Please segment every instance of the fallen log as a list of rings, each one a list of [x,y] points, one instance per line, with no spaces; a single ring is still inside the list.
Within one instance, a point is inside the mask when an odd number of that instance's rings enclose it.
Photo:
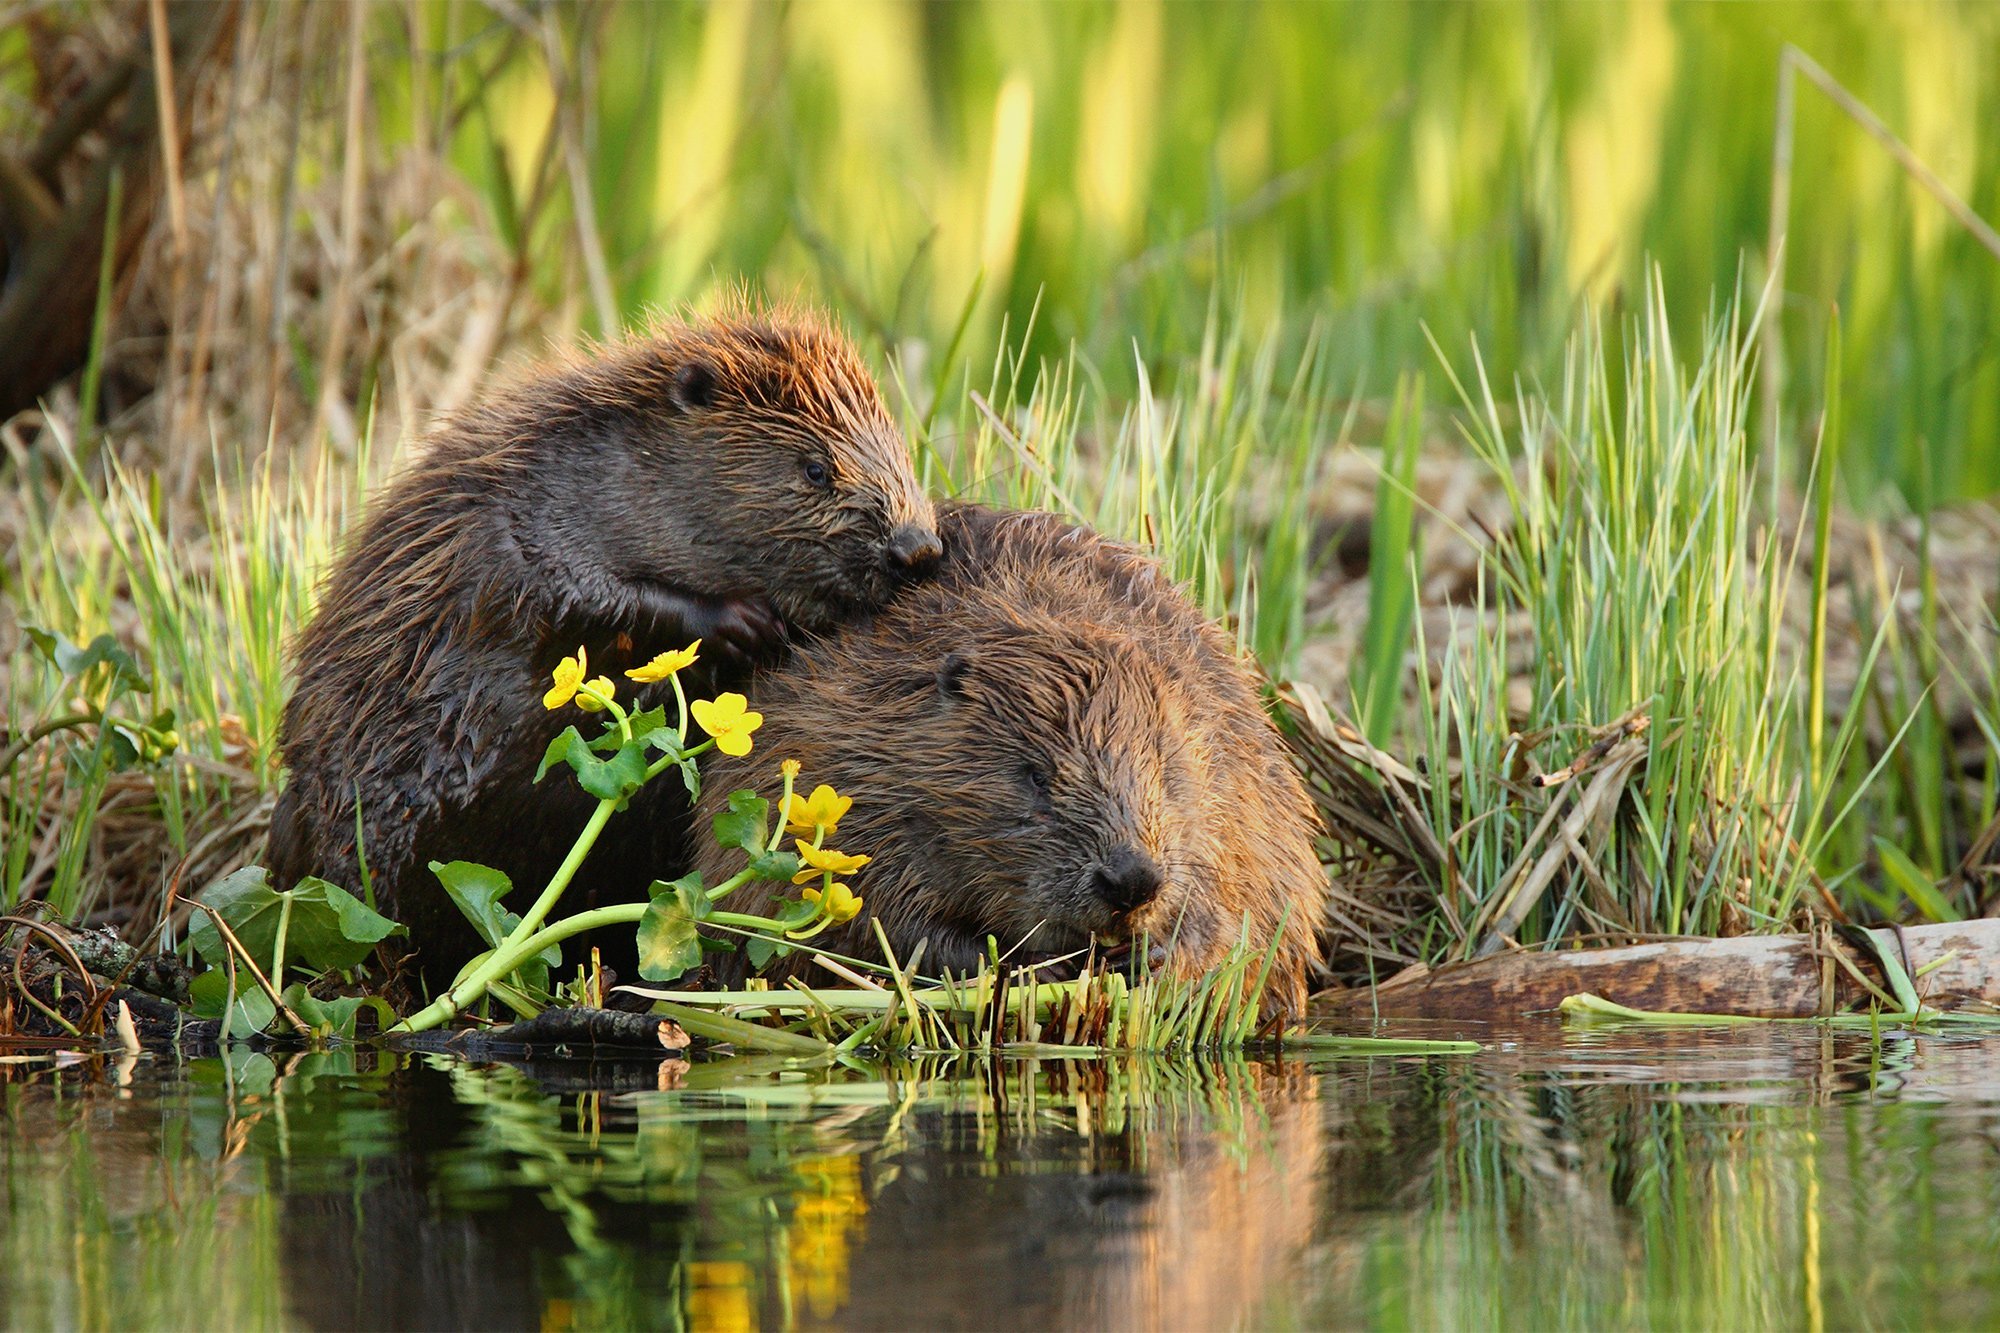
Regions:
[[[1636,1009],[1768,1017],[1813,1017],[1865,1004],[1869,992],[1858,976],[1880,987],[1885,981],[1874,958],[1828,933],[1676,940],[1594,950],[1516,951],[1458,964],[1410,967],[1381,985],[1320,993],[1309,1004],[1311,1016],[1365,1016],[1495,1020],[1556,1008],[1569,995],[1588,992]],[[2000,1004],[2000,918],[1870,931],[1880,947],[1914,977],[1928,966],[1937,965],[1915,981],[1925,1004],[1946,1010],[1972,1003]]]

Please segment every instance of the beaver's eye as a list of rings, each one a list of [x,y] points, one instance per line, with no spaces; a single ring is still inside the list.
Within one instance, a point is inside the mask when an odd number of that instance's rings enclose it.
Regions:
[[[1038,812],[1047,811],[1050,807],[1051,784],[1048,775],[1035,765],[1023,765],[1022,775],[1024,782],[1032,797],[1034,809]]]
[[[804,471],[807,481],[816,487],[825,488],[830,484],[830,473],[824,464],[814,458],[804,463]]]

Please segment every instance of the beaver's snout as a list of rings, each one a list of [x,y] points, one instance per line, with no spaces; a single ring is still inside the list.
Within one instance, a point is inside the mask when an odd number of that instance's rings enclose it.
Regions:
[[[899,579],[912,581],[926,578],[934,573],[943,553],[941,542],[936,532],[927,526],[915,523],[905,523],[896,528],[890,535],[883,548],[883,559],[891,574]]]
[[[1096,895],[1119,914],[1131,913],[1154,900],[1164,886],[1164,878],[1157,863],[1147,854],[1121,846],[1105,857],[1093,873],[1092,888]]]

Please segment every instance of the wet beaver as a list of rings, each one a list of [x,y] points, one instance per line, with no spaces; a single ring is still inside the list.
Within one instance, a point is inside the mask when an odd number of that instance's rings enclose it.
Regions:
[[[596,804],[563,774],[531,782],[549,741],[580,715],[545,711],[541,700],[556,662],[584,646],[591,668],[632,691],[621,671],[699,637],[703,661],[682,678],[691,696],[721,687],[784,651],[788,629],[819,632],[872,610],[939,559],[932,507],[915,479],[906,447],[861,359],[834,326],[808,314],[740,312],[711,322],[683,323],[532,380],[449,423],[375,503],[323,588],[319,612],[296,643],[297,686],[284,715],[281,743],[291,776],[274,813],[268,860],[280,885],[314,873],[359,891],[356,804],[378,907],[408,925],[427,980],[438,985],[482,945],[427,868],[431,860],[471,859],[505,871],[525,898],[548,881]],[[653,782],[604,833],[565,904],[623,901],[683,857],[687,802],[678,782]],[[641,705],[673,703],[669,686],[641,690]]]
[[[902,958],[924,940],[923,970],[972,971],[986,954],[985,938],[1045,955],[1145,936],[1169,949],[1167,969],[1191,977],[1212,968],[1248,928],[1260,948],[1285,924],[1266,1007],[1298,1009],[1318,955],[1326,885],[1312,847],[1317,817],[1258,696],[1256,680],[1227,637],[1139,552],[1043,513],[1004,513],[968,504],[940,509],[945,556],[936,578],[902,593],[869,623],[799,650],[784,664],[756,676],[751,693],[765,720],[753,757],[706,759],[698,821],[712,817],[738,786],[771,792],[780,758],[800,759],[806,787],[827,782],[854,801],[828,845],[873,859],[851,879],[864,904],[861,916],[816,938],[833,952],[876,956],[869,917],[879,919]],[[710,885],[739,870],[742,856],[700,842],[695,862]],[[752,882],[728,900],[732,910],[768,909],[780,885]]]

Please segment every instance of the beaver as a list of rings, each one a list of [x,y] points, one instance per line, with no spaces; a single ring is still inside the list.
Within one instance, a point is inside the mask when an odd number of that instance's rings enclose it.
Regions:
[[[551,370],[450,421],[373,506],[323,586],[318,612],[295,643],[296,686],[283,716],[280,744],[291,775],[274,811],[267,859],[279,885],[312,873],[361,892],[363,858],[379,909],[406,925],[425,979],[435,987],[483,945],[427,868],[432,860],[470,859],[504,871],[524,896],[538,892],[561,862],[596,803],[564,774],[532,782],[549,742],[580,714],[547,712],[541,701],[557,661],[584,648],[591,668],[632,691],[621,671],[699,638],[702,660],[681,678],[691,698],[743,679],[752,665],[782,656],[790,633],[823,631],[872,610],[939,560],[932,506],[915,478],[908,450],[860,356],[831,322],[808,312],[739,310],[710,321],[667,323],[649,335]],[[600,838],[570,897],[600,904],[630,899],[683,855],[687,799],[678,781],[646,787]],[[638,691],[640,706],[674,702],[664,683]]]
[[[1260,948],[1279,938],[1266,1008],[1298,1011],[1318,954],[1327,885],[1313,849],[1318,818],[1259,697],[1258,679],[1229,640],[1147,556],[1054,516],[949,503],[938,513],[945,554],[935,578],[905,590],[871,620],[809,645],[753,678],[752,698],[765,717],[754,757],[705,759],[701,826],[742,786],[770,792],[780,758],[800,760],[804,785],[828,784],[854,801],[827,844],[873,860],[850,878],[863,912],[814,941],[835,953],[877,957],[871,916],[903,959],[923,940],[923,971],[971,972],[986,956],[986,939],[1046,956],[1084,949],[1095,939],[1117,950],[1144,934],[1167,971],[1192,977],[1213,968],[1244,933]],[[700,841],[694,863],[711,886],[740,869],[742,855]],[[753,880],[727,899],[731,910],[769,911],[787,886]],[[773,967],[802,972],[807,960],[797,953]],[[722,956],[725,973],[742,969],[741,953]]]

